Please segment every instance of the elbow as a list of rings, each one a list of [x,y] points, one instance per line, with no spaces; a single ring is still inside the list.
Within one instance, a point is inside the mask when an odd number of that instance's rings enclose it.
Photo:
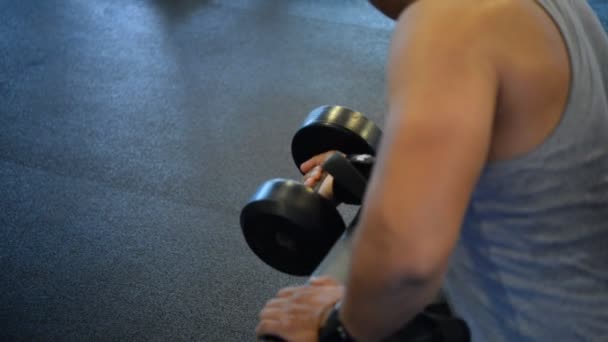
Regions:
[[[430,283],[434,283],[439,279],[443,278],[443,275],[445,268],[441,263],[435,261],[436,257],[435,255],[430,256],[427,254],[412,255],[410,254],[407,259],[403,258],[396,264],[396,269],[400,278],[403,281],[410,284],[421,285],[425,285]]]
[[[419,284],[433,282],[442,277],[447,267],[448,253],[443,250],[441,241],[425,234],[418,234],[415,229],[406,229],[403,224],[395,224],[385,219],[373,219],[376,223],[372,223],[368,234],[362,238],[368,240],[374,250],[372,253],[380,257],[382,264],[377,266],[385,269],[387,274],[390,278],[415,284]],[[381,217],[380,213],[377,217]]]
[[[400,241],[396,238],[392,240],[394,246],[391,248],[395,251],[390,253],[390,257],[386,260],[394,279],[398,279],[402,282],[408,283],[414,285],[420,285],[433,283],[438,279],[443,278],[443,274],[446,268],[444,263],[440,261],[436,251],[419,246],[411,246],[410,241]]]

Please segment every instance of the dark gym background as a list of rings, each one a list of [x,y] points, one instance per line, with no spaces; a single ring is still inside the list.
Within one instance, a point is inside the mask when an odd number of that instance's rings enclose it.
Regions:
[[[52,341],[162,341],[185,340],[214,341],[252,341],[258,309],[281,287],[303,281],[271,270],[251,253],[242,239],[238,221],[239,209],[262,181],[275,177],[300,178],[289,152],[290,139],[308,111],[321,104],[343,104],[362,111],[381,124],[384,108],[384,66],[392,23],[373,10],[364,0],[136,0],[128,1],[26,0],[16,1],[0,0],[0,340]],[[608,2],[597,0],[592,3],[608,22]]]

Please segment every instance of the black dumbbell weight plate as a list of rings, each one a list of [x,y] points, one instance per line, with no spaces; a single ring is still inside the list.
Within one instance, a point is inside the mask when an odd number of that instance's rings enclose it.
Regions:
[[[345,223],[332,202],[315,193],[312,189],[298,182],[282,179],[275,179],[266,182],[261,186],[241,212],[240,221],[243,233],[248,244],[255,254],[268,264],[278,270],[289,274],[301,276],[310,275],[345,229]]]
[[[332,150],[337,150],[345,154],[375,154],[380,142],[381,132],[380,128],[362,114],[345,107],[337,106],[322,106],[312,111],[308,116],[292,140],[292,155],[298,168],[304,162],[316,155]]]

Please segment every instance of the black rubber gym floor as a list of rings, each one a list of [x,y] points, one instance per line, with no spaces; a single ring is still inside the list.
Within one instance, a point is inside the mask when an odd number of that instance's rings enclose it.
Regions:
[[[272,177],[300,178],[290,156],[290,139],[310,109],[323,104],[346,104],[379,119],[384,107],[384,64],[391,24],[362,1],[175,1],[102,1],[0,1],[0,271],[0,340],[74,341],[101,340],[181,341],[253,341],[258,309],[282,286],[303,281],[272,270],[253,255],[243,240],[238,220],[241,207],[261,182]]]
[[[242,237],[238,223],[239,210],[261,181],[275,177],[299,178],[290,156],[290,139],[308,111],[321,104],[343,104],[361,111],[381,124],[384,106],[384,65],[392,25],[362,0],[325,1],[321,0],[136,0],[130,1],[0,0],[0,273],[0,340],[73,341],[164,341],[187,340],[212,341],[252,341],[258,311],[279,287],[303,281],[271,270],[250,252]],[[596,0],[597,9],[608,15],[608,4]]]

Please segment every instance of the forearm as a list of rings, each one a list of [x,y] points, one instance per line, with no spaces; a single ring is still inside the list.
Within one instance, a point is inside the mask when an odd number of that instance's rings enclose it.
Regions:
[[[347,328],[358,341],[379,341],[382,337],[387,337],[402,327],[436,298],[442,282],[442,272],[427,274],[419,272],[414,264],[409,268],[407,262],[402,261],[407,255],[397,241],[365,227],[358,227],[358,233],[354,242],[351,268],[346,285],[346,293],[341,310],[341,318]]]

